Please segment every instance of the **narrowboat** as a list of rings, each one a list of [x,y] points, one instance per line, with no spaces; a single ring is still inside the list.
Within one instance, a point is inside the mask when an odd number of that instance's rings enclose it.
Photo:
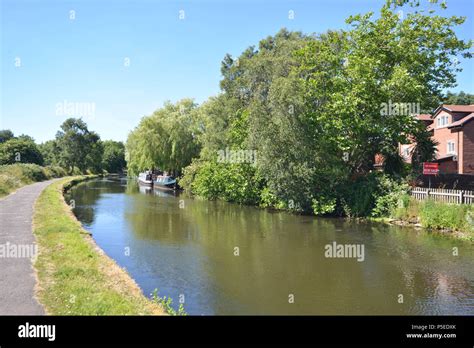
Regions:
[[[139,184],[147,186],[153,186],[153,175],[151,171],[145,171],[147,172],[140,173],[138,177],[138,180]]]
[[[174,177],[167,175],[157,175],[153,182],[155,188],[157,188],[176,189],[176,180]]]

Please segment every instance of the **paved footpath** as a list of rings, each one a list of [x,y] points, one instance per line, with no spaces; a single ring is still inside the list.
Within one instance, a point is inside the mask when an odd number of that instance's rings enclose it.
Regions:
[[[45,314],[43,309],[34,296],[34,289],[36,281],[31,258],[24,256],[26,250],[34,250],[35,240],[32,230],[33,205],[43,189],[55,180],[49,180],[32,184],[19,189],[14,193],[0,200],[0,315],[38,315]],[[13,251],[19,252],[22,247],[23,257],[14,256]]]

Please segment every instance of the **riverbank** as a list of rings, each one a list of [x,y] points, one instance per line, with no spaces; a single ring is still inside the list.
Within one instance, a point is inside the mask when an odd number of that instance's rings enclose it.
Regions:
[[[4,197],[22,187],[29,184],[36,182],[44,181],[49,179],[62,177],[67,175],[66,171],[63,168],[55,166],[49,166],[43,167],[35,164],[19,163],[18,164],[2,165],[0,167],[0,197]]]
[[[397,225],[410,226],[427,229],[432,232],[438,233],[459,239],[474,241],[474,205],[464,205],[450,204],[429,200],[420,202],[411,197],[405,197],[397,207],[392,210],[389,218],[382,219],[386,222]]]
[[[33,223],[33,230],[36,237],[39,250],[37,259],[34,264],[38,276],[37,296],[48,314],[55,315],[161,315],[166,314],[162,307],[145,297],[140,289],[133,279],[98,247],[88,232],[84,230],[64,200],[63,191],[80,182],[97,176],[78,176],[65,178],[52,184],[44,190],[36,202]]]
[[[474,205],[466,205],[450,204],[431,200],[420,202],[411,197],[408,192],[408,188],[403,185],[389,184],[381,193],[368,195],[356,190],[360,195],[360,199],[363,203],[357,202],[357,194],[352,195],[352,203],[348,209],[338,209],[344,213],[337,215],[333,212],[318,214],[322,209],[316,209],[312,212],[304,212],[292,210],[282,202],[271,200],[269,205],[266,200],[260,203],[243,204],[259,209],[263,209],[276,212],[281,211],[301,215],[341,218],[349,220],[374,221],[394,225],[426,230],[427,232],[440,234],[452,238],[474,242]],[[202,200],[216,200],[226,201],[225,199],[219,198],[210,199],[207,197],[193,194],[188,191],[188,196]],[[352,216],[346,212],[360,211],[358,215]]]

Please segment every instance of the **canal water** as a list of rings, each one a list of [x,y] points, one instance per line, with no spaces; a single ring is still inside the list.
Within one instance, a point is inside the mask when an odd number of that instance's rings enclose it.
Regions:
[[[156,288],[161,296],[171,296],[176,304],[183,300],[186,312],[193,315],[290,314],[313,315],[438,314],[474,314],[474,249],[472,244],[407,228],[375,223],[350,222],[340,219],[329,219],[301,216],[215,201],[203,201],[163,191],[140,188],[135,181],[123,179],[99,179],[78,184],[65,199],[75,201],[74,213],[102,249],[132,276],[147,296]],[[338,245],[358,245],[364,257],[326,257],[328,249],[334,242]]]

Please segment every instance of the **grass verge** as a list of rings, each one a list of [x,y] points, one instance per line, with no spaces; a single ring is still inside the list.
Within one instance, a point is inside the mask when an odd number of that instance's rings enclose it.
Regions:
[[[44,167],[34,164],[17,163],[19,164],[5,165],[0,165],[0,197],[6,196],[17,189],[25,185],[54,178],[62,177],[67,175],[66,171],[63,168],[55,166],[48,166]]]
[[[97,246],[90,235],[82,227],[70,210],[63,197],[63,187],[69,187],[73,184],[88,178],[87,176],[65,178],[54,183],[44,190],[36,202],[33,222],[34,230],[39,249],[39,254],[35,263],[38,279],[37,296],[48,314],[55,315],[145,315],[166,314],[162,307],[145,297],[133,279]]]
[[[413,198],[407,196],[403,197],[398,207],[393,210],[391,214],[393,218],[413,224],[419,223],[422,227],[439,231],[448,232],[455,237],[474,241],[474,205],[461,205],[438,202],[432,200],[422,201],[418,201]]]

